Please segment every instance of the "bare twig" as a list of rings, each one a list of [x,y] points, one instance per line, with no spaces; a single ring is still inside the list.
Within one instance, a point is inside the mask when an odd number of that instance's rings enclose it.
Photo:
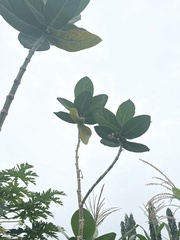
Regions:
[[[45,34],[44,36],[43,34],[41,37],[37,39],[33,46],[30,50],[23,64],[20,68],[18,73],[15,79],[11,89],[9,93],[6,98],[4,105],[0,113],[0,132],[2,128],[2,126],[5,120],[7,115],[13,99],[14,99],[16,92],[21,82],[21,80],[31,59],[37,49],[39,48],[46,38]]]

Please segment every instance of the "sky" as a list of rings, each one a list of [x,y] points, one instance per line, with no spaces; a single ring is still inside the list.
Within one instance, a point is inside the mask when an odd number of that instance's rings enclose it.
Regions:
[[[27,69],[0,134],[1,169],[10,168],[18,164],[27,162],[33,165],[36,172],[39,176],[36,187],[31,187],[38,192],[50,188],[64,191],[67,196],[62,197],[63,207],[53,205],[52,210],[55,216],[54,223],[65,228],[71,237],[70,219],[72,214],[77,208],[75,160],[75,150],[77,142],[77,128],[73,125],[63,122],[52,113],[65,110],[55,98],[62,97],[70,100],[74,98],[73,89],[78,80],[85,76],[89,77],[93,82],[96,94],[106,93],[109,97],[106,107],[115,113],[119,105],[128,99],[132,100],[136,107],[136,115],[147,114],[151,116],[152,122],[148,132],[137,140],[150,148],[150,152],[142,153],[134,153],[123,151],[118,162],[107,176],[95,190],[95,194],[99,193],[101,186],[105,184],[104,194],[105,200],[104,208],[119,207],[119,211],[108,217],[99,229],[100,234],[114,231],[120,237],[120,223],[124,218],[124,214],[133,213],[136,222],[148,229],[147,219],[141,209],[151,197],[158,193],[167,191],[163,188],[154,186],[146,186],[148,182],[153,182],[152,176],[160,176],[153,168],[139,161],[140,158],[152,163],[168,176],[177,187],[179,178],[179,162],[180,150],[179,146],[180,122],[180,37],[180,2],[176,0],[110,0],[92,0],[82,14],[82,19],[76,24],[103,38],[102,42],[93,48],[74,53],[70,53],[54,47],[47,51],[35,53]],[[17,36],[18,32],[0,18],[1,57],[0,76],[0,105],[2,106],[20,67],[29,51],[18,42]],[[87,147],[81,143],[80,154],[80,167],[83,174],[82,187],[83,195],[114,159],[119,149],[109,148],[100,144],[100,140],[93,130],[93,134]]]

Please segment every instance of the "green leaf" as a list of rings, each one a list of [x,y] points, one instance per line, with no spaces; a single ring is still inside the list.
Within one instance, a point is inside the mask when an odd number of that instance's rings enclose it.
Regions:
[[[83,233],[83,239],[90,240],[91,240],[94,234],[96,227],[96,225],[95,221],[90,213],[90,212],[85,209],[83,209],[84,226]],[[79,221],[79,210],[77,210],[73,215],[71,219],[71,226],[74,234],[77,238],[78,233]]]
[[[44,18],[45,18],[46,25],[52,28],[59,30],[66,24],[75,16],[77,15],[81,2],[81,0],[52,0],[47,0],[45,8]]]
[[[102,235],[95,239],[96,240],[114,240],[116,236],[117,235],[113,232],[110,233]]]
[[[32,48],[35,43],[41,36],[33,35],[34,34],[28,35],[23,33],[19,33],[18,38],[20,42],[25,48],[30,49]],[[50,47],[50,46],[48,41],[46,40],[43,42],[42,42],[40,46],[36,51],[45,51],[51,48]]]
[[[93,34],[82,28],[79,28],[72,24],[67,24],[66,26],[62,27],[60,31],[51,30],[49,35],[48,38],[49,42],[53,45],[57,47],[66,51],[73,52],[79,51],[85,49],[92,47],[98,44],[101,40],[97,35]]]
[[[62,98],[58,97],[57,99],[67,110],[71,110],[69,109],[74,107],[74,104],[70,101],[64,98]]]
[[[102,138],[100,142],[104,145],[111,147],[119,147],[120,145],[120,143],[117,143],[103,139]]]
[[[180,199],[180,189],[175,187],[172,187],[172,190],[174,198],[178,199],[179,201]]]
[[[110,138],[110,134],[111,136],[114,132],[111,128],[100,126],[96,126],[94,127],[96,132],[101,138],[106,140],[111,141]]]
[[[79,116],[84,116],[85,114],[88,110],[91,105],[92,101],[92,96],[90,92],[86,91],[81,93],[75,98],[74,103],[74,107],[78,110]]]
[[[107,127],[115,131],[119,132],[121,130],[116,118],[116,117],[112,112],[105,108],[98,108],[93,111],[93,116],[96,122],[101,126]]]
[[[147,240],[147,238],[140,234],[136,234],[137,237],[141,240]]]
[[[105,94],[99,94],[101,95],[97,95],[92,98],[92,102],[91,106],[88,111],[88,112],[92,111],[97,108],[102,108],[106,105],[108,98],[109,97]]]
[[[13,27],[17,30],[26,34],[41,34],[43,33],[42,28],[43,30],[42,26],[36,19],[32,13],[29,9],[25,2],[26,1],[19,0],[13,1],[15,0],[1,0],[0,3],[0,13],[3,18]]]
[[[76,123],[71,117],[69,113],[64,112],[60,111],[61,112],[54,112],[54,114],[62,120],[67,122],[70,123]]]
[[[86,7],[89,3],[91,1],[89,0],[81,0],[81,2],[79,6],[78,12],[75,14],[77,15],[81,13]]]
[[[130,141],[126,141],[124,142],[123,143],[123,148],[129,151],[134,152],[145,152],[150,150],[147,146],[139,143],[129,142]]]
[[[92,82],[90,78],[86,76],[87,77],[84,77],[78,81],[74,89],[74,91],[75,99],[80,93],[84,92],[89,91],[93,97],[94,89],[94,87]]]
[[[136,138],[144,134],[148,129],[150,125],[151,121],[151,119],[149,115],[141,115],[134,117],[130,119],[130,120],[125,123],[122,129],[122,134],[125,138],[130,139]]]
[[[130,100],[126,100],[128,101],[123,102],[119,107],[117,111],[116,116],[118,120],[122,126],[129,120],[132,118],[133,118],[133,117],[135,113],[135,107],[134,103]]]
[[[92,112],[90,112],[84,115],[85,119],[85,123],[88,124],[92,124],[90,125],[96,124],[96,122],[93,117],[92,114]]]
[[[89,140],[90,136],[91,138],[92,133],[90,128],[84,125],[80,125],[79,127],[80,133],[80,138],[82,142],[86,145],[88,144]]]
[[[84,117],[80,117],[78,113],[78,110],[75,108],[71,108],[70,111],[70,117],[77,123],[83,123],[85,119]]]

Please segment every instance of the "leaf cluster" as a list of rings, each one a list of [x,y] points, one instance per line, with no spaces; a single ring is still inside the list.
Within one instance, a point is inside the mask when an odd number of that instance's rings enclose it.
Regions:
[[[74,25],[81,17],[80,13],[84,10],[90,1],[91,0],[23,0],[0,0],[0,13],[3,18],[14,28],[20,32],[18,38],[21,44],[26,48],[31,49],[36,41],[42,36],[45,36],[41,44],[37,50],[40,51],[44,51],[49,49],[51,44],[64,50],[72,52],[77,51],[91,47],[99,43],[101,40],[99,37],[85,30]]]
[[[13,236],[13,239],[18,239],[18,237],[22,236],[21,240],[22,239],[47,239],[46,235],[47,236],[57,238],[58,227],[52,223],[45,221],[50,217],[54,217],[50,209],[50,204],[53,202],[62,206],[62,202],[59,197],[65,195],[64,193],[59,191],[50,189],[46,191],[41,192],[35,192],[28,190],[29,185],[30,183],[35,184],[35,179],[38,175],[32,170],[33,166],[27,163],[24,164],[21,164],[11,169],[2,170],[0,173],[0,197],[0,237]],[[4,223],[11,223],[13,222],[18,223],[16,227],[10,228],[3,228]]]
[[[108,96],[104,94],[93,96],[94,91],[94,87],[92,81],[88,77],[84,77],[78,81],[74,89],[74,102],[68,100],[64,98],[58,97],[58,101],[69,111],[69,113],[60,111],[61,112],[55,112],[56,116],[65,121],[74,124],[78,124],[80,131],[80,137],[83,143],[87,144],[89,139],[91,135],[91,130],[84,124],[99,124],[95,128],[96,133],[101,137],[101,143],[107,146],[112,147],[117,147],[121,146],[125,149],[129,151],[136,152],[142,152],[149,151],[149,148],[145,145],[129,141],[130,140],[142,136],[148,129],[151,123],[151,119],[149,115],[143,115],[135,116],[135,107],[134,103],[130,100],[123,102],[118,108],[116,114],[113,113],[105,107],[106,103],[108,99]]]

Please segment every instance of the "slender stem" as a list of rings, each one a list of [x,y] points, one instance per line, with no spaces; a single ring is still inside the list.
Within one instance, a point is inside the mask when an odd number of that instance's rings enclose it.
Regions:
[[[112,168],[115,164],[119,158],[120,155],[122,151],[122,147],[121,145],[118,151],[118,154],[117,155],[112,163],[107,169],[96,181],[88,191],[85,196],[82,200],[82,205],[83,205],[90,194],[97,185],[107,174]]]
[[[83,238],[83,232],[84,222],[83,213],[83,209],[81,190],[81,171],[79,167],[79,157],[78,153],[80,146],[80,130],[78,125],[78,141],[75,153],[75,163],[76,169],[77,185],[77,194],[79,210],[79,224],[77,240],[82,240]]]
[[[31,59],[37,49],[39,48],[46,38],[46,35],[42,35],[41,37],[37,39],[37,40],[34,44],[32,48],[30,49],[28,54],[24,61],[24,62],[20,68],[18,73],[14,81],[11,89],[9,93],[6,98],[4,105],[0,113],[0,131],[7,115],[13,99],[14,99],[15,95],[16,92],[21,82],[21,80]]]

